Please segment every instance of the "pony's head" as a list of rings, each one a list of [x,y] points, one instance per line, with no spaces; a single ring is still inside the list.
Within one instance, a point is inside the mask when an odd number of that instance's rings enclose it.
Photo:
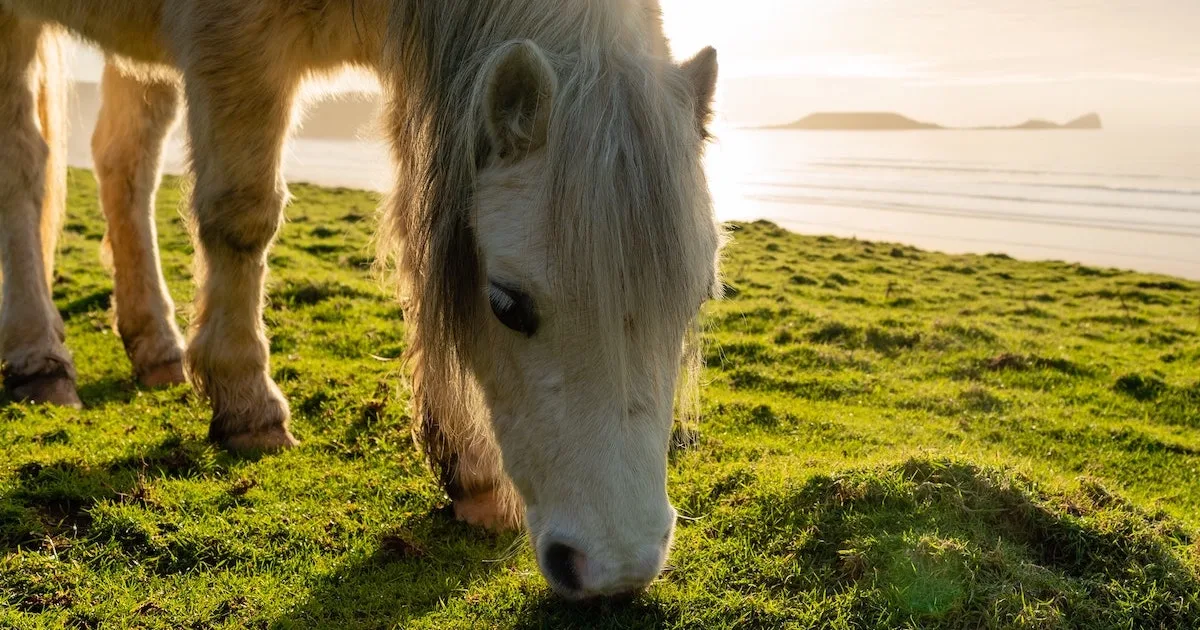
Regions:
[[[715,72],[715,53],[708,51],[682,67],[600,67],[594,75],[559,78],[552,63],[530,42],[503,45],[484,67],[478,92],[486,143],[472,224],[484,273],[478,297],[483,314],[468,360],[483,389],[507,471],[524,499],[528,526],[544,574],[558,591],[569,596],[614,594],[642,588],[658,575],[665,562],[676,518],[666,492],[667,457],[685,342],[701,305],[713,291],[719,242],[700,160]]]
[[[441,405],[469,405],[472,394],[453,395],[454,390],[478,392],[484,418],[501,449],[504,468],[523,500],[527,526],[543,573],[556,591],[570,598],[623,594],[643,589],[660,573],[671,545],[676,514],[667,497],[667,458],[681,382],[693,368],[686,350],[700,307],[716,286],[720,239],[701,162],[716,74],[716,54],[710,48],[682,65],[652,55],[603,52],[581,56],[547,53],[530,41],[511,39],[484,52],[453,120],[433,115],[419,133],[428,133],[433,146],[418,186],[400,191],[393,203],[411,203],[408,198],[445,190],[448,199],[425,198],[431,208],[423,218],[405,214],[403,261],[411,287],[410,304],[422,366],[421,387]],[[439,164],[438,151],[473,156],[466,173]],[[444,181],[450,178],[470,191],[463,200]],[[446,129],[459,129],[457,142],[446,141]]]

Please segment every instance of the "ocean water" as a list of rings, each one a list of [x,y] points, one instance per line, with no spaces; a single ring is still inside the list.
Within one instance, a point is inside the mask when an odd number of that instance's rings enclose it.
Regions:
[[[871,132],[739,131],[723,136],[709,160],[721,217],[731,219],[767,218],[796,231],[900,242],[952,253],[1005,253],[1021,259],[1054,259],[1200,278],[1200,129],[1076,131],[945,131]]]
[[[809,132],[723,129],[706,157],[719,219],[725,220],[768,219],[796,232],[889,241],[955,253],[1000,253],[1031,260],[1052,259],[1162,273],[1200,279],[1200,129],[1178,129],[1028,132],[1018,131]],[[289,145],[285,169],[289,180],[386,191],[392,176],[384,143],[370,140],[325,140],[298,138]],[[178,136],[169,143],[167,171],[183,171],[184,144]],[[72,140],[72,163],[89,166],[85,137]]]

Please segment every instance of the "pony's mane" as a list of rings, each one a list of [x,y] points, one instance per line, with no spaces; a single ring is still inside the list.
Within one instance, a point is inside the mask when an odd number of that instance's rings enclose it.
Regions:
[[[669,60],[656,0],[490,0],[414,0],[395,4],[390,18],[389,63],[383,79],[392,101],[388,124],[399,172],[396,188],[386,207],[381,234],[381,260],[393,260],[399,270],[411,325],[410,353],[426,355],[414,379],[432,384],[418,390],[468,391],[433,403],[437,408],[477,406],[477,392],[447,386],[466,377],[463,360],[480,318],[481,260],[471,223],[477,174],[488,152],[478,109],[479,73],[492,51],[508,40],[533,40],[543,50],[559,77],[546,147],[551,260],[561,266],[555,270],[560,290],[579,302],[578,315],[603,328],[602,360],[624,363],[625,314],[662,318],[669,309],[694,309],[684,294],[705,281],[712,268],[694,269],[694,249],[712,237],[711,212],[698,219],[695,209],[706,199],[698,189],[700,140],[687,79]],[[639,340],[643,343],[679,343],[675,340]],[[626,374],[619,364],[609,374]]]

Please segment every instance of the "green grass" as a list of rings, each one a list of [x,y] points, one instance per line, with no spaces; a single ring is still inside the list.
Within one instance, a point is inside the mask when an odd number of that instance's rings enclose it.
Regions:
[[[110,322],[111,281],[97,261],[103,226],[90,173],[75,170],[55,293],[79,369],[83,412],[0,405],[0,627],[470,627],[1195,628],[1200,618],[1200,284],[1071,264],[1018,262],[1002,256],[950,256],[885,244],[793,235],[765,223],[738,225],[725,264],[728,298],[707,307],[704,419],[697,447],[671,455],[671,495],[683,515],[670,571],[633,603],[571,606],[550,595],[526,546],[515,536],[491,536],[455,523],[412,442],[399,358],[403,347],[403,314],[369,273],[375,198],[367,193],[300,186],[272,262],[269,319],[275,376],[291,401],[301,449],[256,459],[235,458],[204,443],[208,411],[187,389],[139,391]],[[170,180],[159,200],[166,276],[180,305],[191,298],[190,249],[180,212],[179,181]]]

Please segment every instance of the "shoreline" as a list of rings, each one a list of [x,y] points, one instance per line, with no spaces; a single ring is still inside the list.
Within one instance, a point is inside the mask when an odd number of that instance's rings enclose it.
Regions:
[[[953,238],[929,234],[866,230],[830,229],[826,224],[809,224],[779,216],[733,219],[737,222],[768,221],[790,232],[807,236],[823,236],[881,244],[913,247],[923,251],[956,256],[972,256],[985,257],[1002,255],[1021,262],[1034,263],[1056,263],[1096,267],[1130,273],[1161,276],[1192,281],[1200,281],[1200,261],[1181,261],[1173,258],[1116,254],[1081,247],[1070,251],[1075,257],[1071,258],[1042,255],[1031,252],[1065,252],[1061,246],[1008,242],[1001,248],[987,247],[998,241],[979,238]],[[1141,261],[1143,265],[1120,263],[1117,258]]]

